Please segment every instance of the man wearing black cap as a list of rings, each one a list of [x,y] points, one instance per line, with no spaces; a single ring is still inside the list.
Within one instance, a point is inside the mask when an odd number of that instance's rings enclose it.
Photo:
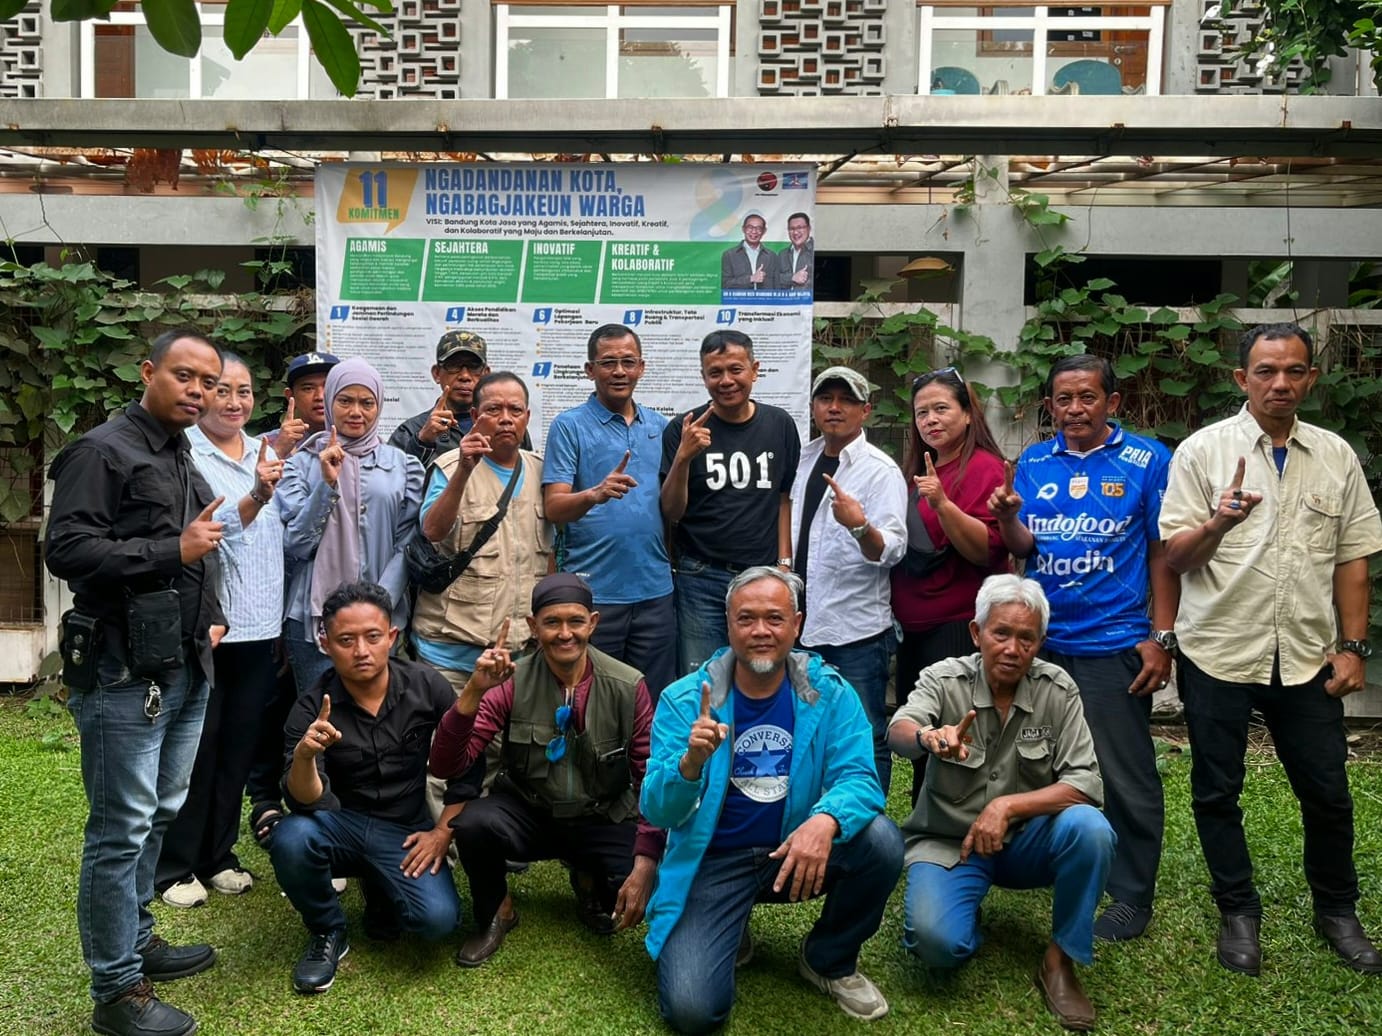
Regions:
[[[325,429],[325,398],[324,389],[327,371],[340,361],[337,356],[325,352],[312,352],[293,357],[286,370],[284,395],[287,401],[280,428],[265,433],[263,437],[283,461],[292,454],[298,445],[309,436]]]
[[[570,866],[582,922],[604,935],[641,922],[663,846],[663,834],[642,819],[637,804],[648,759],[652,704],[641,673],[588,645],[598,621],[589,587],[572,572],[546,576],[534,587],[529,625],[540,650],[514,663],[506,647],[508,619],[495,647],[485,650],[456,702],[438,725],[428,765],[434,777],[465,774],[498,732],[505,731],[500,774],[488,796],[468,803],[453,823],[460,860],[468,876],[478,931],[463,942],[456,963],[474,968],[490,958],[519,920],[506,886],[506,862],[560,858]]]
[[[449,330],[440,337],[436,351],[436,362],[431,369],[431,377],[441,390],[434,407],[411,417],[396,429],[390,438],[390,444],[416,457],[425,466],[435,457],[458,447],[461,439],[471,429],[473,393],[476,385],[490,370],[485,339],[469,331]]]

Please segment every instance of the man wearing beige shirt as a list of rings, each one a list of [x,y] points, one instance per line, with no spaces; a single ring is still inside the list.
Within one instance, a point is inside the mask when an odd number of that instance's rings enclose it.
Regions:
[[[1359,883],[1353,861],[1353,808],[1345,771],[1346,749],[1342,697],[1363,687],[1369,605],[1368,557],[1382,548],[1382,525],[1355,453],[1342,438],[1297,419],[1297,410],[1318,377],[1310,334],[1294,324],[1255,326],[1243,336],[1235,378],[1248,400],[1242,412],[1190,435],[1174,454],[1159,523],[1168,562],[1181,575],[1182,593],[1176,629],[1181,654],[1179,684],[1192,746],[1192,807],[1221,918],[1217,959],[1229,971],[1259,974],[1261,902],[1255,887],[1239,804],[1250,712],[1260,710],[1301,808],[1304,831],[1304,870],[1313,895],[1316,930],[1355,971],[1382,974],[1382,959],[1355,917]]]

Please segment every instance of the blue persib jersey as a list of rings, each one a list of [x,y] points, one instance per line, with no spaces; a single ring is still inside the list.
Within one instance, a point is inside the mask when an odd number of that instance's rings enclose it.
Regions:
[[[1157,521],[1167,482],[1170,452],[1158,442],[1124,432],[1116,422],[1110,422],[1112,433],[1102,446],[1083,456],[1068,451],[1062,436],[1026,449],[1015,468],[1014,487],[1024,502],[1020,517],[1037,542],[1026,568],[1027,574],[1041,584],[1052,606],[1047,645],[1052,650],[1079,656],[1105,654],[1131,647],[1149,636],[1147,552],[1149,544],[1160,539]]]

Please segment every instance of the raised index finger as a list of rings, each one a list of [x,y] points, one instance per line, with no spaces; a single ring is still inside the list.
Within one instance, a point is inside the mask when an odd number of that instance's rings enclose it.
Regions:
[[[207,521],[211,520],[215,510],[223,504],[225,499],[224,496],[219,496],[201,511],[197,517],[196,521]]]
[[[963,738],[970,726],[977,717],[977,712],[971,709],[957,727],[957,733],[960,738]]]
[[[328,445],[330,447],[334,447],[338,445],[337,434],[334,424],[331,429]]]
[[[294,420],[295,412],[295,400],[293,397],[289,397],[285,414],[285,422]]]
[[[1013,494],[1014,490],[1014,464],[1010,461],[1004,461],[1004,473],[1003,492],[1005,496],[1009,496]]]
[[[1230,490],[1241,490],[1245,475],[1246,461],[1245,457],[1240,456],[1238,459],[1233,480],[1230,485]]]
[[[926,475],[929,477],[936,477],[936,472],[931,454],[928,451],[925,455],[925,462]]]
[[[838,496],[843,494],[843,492],[836,481],[828,474],[823,473],[822,476],[831,490]]]
[[[331,709],[330,698],[328,694],[324,694],[317,718],[320,721],[328,721]]]
[[[444,409],[449,409],[446,404],[446,394],[444,391],[439,397],[437,402],[434,407],[434,412],[438,412]]]
[[[707,719],[711,718],[711,706],[710,702],[711,692],[711,687],[708,682],[702,681],[701,696],[700,716]]]
[[[627,465],[631,458],[631,451],[626,450],[626,451],[621,460],[612,473],[618,474],[624,472]]]
[[[501,648],[506,646],[509,638],[511,623],[511,617],[506,616],[502,622],[497,640],[496,645]]]
[[[699,418],[692,422],[694,427],[703,427],[708,421],[713,412],[713,406],[707,405],[706,409]]]
[[[268,445],[267,440],[261,438],[257,461],[258,464],[262,464],[265,462]]]

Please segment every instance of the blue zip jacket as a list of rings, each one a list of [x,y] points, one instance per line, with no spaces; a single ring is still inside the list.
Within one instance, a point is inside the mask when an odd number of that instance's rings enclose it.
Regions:
[[[729,786],[734,724],[732,711],[733,653],[724,647],[696,671],[663,690],[654,716],[648,769],[642,785],[641,808],[645,819],[668,832],[667,845],[647,912],[649,930],[645,943],[654,960],[679,920],[703,856],[713,836]],[[781,835],[783,839],[813,815],[826,812],[836,820],[840,829],[836,844],[851,840],[883,812],[885,800],[875,772],[872,732],[855,690],[815,653],[793,650],[786,663],[794,694],[793,752]],[[699,716],[702,681],[710,683],[712,716],[730,727],[730,738],[706,762],[699,781],[686,781],[678,771],[691,728]]]

